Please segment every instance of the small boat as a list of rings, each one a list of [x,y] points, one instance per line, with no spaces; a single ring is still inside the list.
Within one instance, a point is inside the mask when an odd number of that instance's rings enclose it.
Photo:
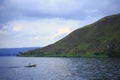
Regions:
[[[32,67],[36,67],[36,64],[34,64],[30,65],[24,66],[28,68]]]

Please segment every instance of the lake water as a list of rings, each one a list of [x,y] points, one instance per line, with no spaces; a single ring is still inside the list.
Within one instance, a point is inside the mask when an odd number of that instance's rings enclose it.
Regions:
[[[0,57],[0,80],[120,80],[120,59],[105,59],[87,58],[65,58],[41,57],[31,58],[33,57]],[[37,65],[36,67],[27,68],[23,66],[28,65],[28,63],[34,64],[38,64]]]

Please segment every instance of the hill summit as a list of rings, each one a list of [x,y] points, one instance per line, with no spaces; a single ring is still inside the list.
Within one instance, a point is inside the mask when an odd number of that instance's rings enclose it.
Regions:
[[[103,18],[92,24],[85,26],[74,31],[64,38],[59,41],[55,43],[39,49],[39,48],[34,50],[28,51],[20,54],[17,56],[38,56],[36,57],[43,56],[57,56],[74,57],[120,57],[120,14],[115,14],[117,15],[108,16]]]

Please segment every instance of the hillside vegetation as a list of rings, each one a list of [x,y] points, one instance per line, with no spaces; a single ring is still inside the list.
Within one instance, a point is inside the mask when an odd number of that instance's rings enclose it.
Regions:
[[[120,14],[115,15],[109,16],[103,18],[96,22],[92,24],[85,26],[74,31],[64,38],[57,42],[53,44],[47,46],[40,49],[37,49],[33,50],[23,53],[19,54],[19,56],[38,56],[36,57],[43,56],[53,56],[76,57],[120,57]]]

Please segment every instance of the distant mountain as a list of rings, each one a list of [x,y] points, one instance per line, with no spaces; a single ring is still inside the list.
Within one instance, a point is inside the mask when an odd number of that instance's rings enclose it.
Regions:
[[[20,53],[25,52],[31,50],[33,50],[39,47],[27,47],[25,48],[0,48],[0,56],[15,56]]]
[[[40,49],[37,49],[25,52],[26,53],[19,54],[19,56],[58,56],[75,57],[120,57],[120,14],[118,14],[114,15],[105,17],[94,23],[83,27],[74,31],[70,34],[64,38],[59,41],[55,43]]]

